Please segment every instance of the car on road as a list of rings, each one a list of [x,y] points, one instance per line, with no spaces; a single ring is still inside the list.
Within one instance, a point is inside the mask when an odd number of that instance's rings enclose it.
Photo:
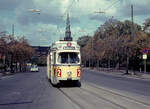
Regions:
[[[38,66],[37,65],[33,65],[32,67],[31,65],[30,71],[33,72],[38,72],[39,70]]]

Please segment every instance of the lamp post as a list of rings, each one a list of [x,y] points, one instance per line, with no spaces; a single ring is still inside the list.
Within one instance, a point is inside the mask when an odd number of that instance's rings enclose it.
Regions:
[[[28,13],[29,12],[36,14],[39,14],[40,16],[41,10],[39,9],[28,9]],[[29,19],[32,20],[32,19],[33,18]]]
[[[28,9],[29,12],[40,14],[41,12],[41,10],[37,9]]]
[[[142,50],[144,63],[144,73],[146,73],[146,62],[147,58],[148,50],[147,48],[143,48]]]

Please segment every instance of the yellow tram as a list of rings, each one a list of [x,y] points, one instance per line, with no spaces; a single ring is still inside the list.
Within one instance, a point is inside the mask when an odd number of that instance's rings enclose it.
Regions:
[[[73,81],[80,82],[81,73],[81,69],[80,65],[81,63],[80,46],[76,43],[78,42],[72,41],[58,41],[54,43],[53,43],[49,51],[47,58],[47,75],[48,79],[50,79],[52,84],[55,85],[56,85],[62,81]]]

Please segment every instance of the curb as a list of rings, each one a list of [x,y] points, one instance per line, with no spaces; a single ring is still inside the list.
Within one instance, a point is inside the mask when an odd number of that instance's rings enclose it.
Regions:
[[[3,73],[0,73],[0,79],[3,75]]]
[[[4,76],[8,76],[13,74],[10,72],[2,72],[4,73],[0,73],[0,78]]]
[[[115,71],[117,72],[113,71],[103,71],[96,69],[84,68],[82,69],[87,69],[88,70],[100,72],[104,74],[112,75],[117,76],[128,78],[135,79],[148,80],[150,81],[150,74],[145,74],[137,72],[134,72],[129,71],[129,75],[126,75],[125,72],[123,72]],[[136,75],[133,74],[135,73]]]

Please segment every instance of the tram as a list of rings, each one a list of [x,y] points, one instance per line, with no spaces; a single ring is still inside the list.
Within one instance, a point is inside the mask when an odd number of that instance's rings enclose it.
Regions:
[[[51,79],[51,83],[54,85],[58,85],[57,84],[63,81],[74,81],[78,83],[80,83],[81,72],[81,68],[80,66],[81,62],[80,47],[77,43],[78,42],[72,41],[58,41],[54,43],[53,43],[49,51],[47,58],[47,76],[50,81]]]

